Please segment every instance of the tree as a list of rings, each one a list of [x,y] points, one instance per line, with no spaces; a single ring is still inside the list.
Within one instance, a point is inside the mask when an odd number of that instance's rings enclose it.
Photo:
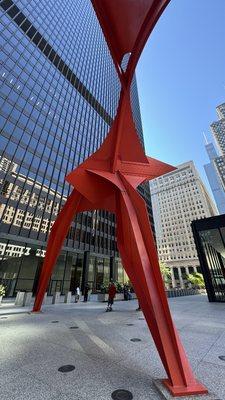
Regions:
[[[194,273],[187,275],[187,279],[192,285],[201,289],[203,289],[205,288],[205,284],[204,279],[202,274],[197,272],[194,272]]]
[[[161,274],[164,282],[165,286],[168,286],[171,282],[171,270],[165,263],[160,261],[159,263],[160,267]]]

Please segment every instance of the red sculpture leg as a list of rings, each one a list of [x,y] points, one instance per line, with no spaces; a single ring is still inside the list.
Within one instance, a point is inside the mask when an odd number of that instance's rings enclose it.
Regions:
[[[207,391],[195,378],[193,374],[176,329],[173,324],[165,292],[158,261],[157,254],[145,204],[142,198],[123,176],[120,175],[126,190],[120,192],[118,203],[119,216],[118,220],[118,246],[125,269],[135,289],[142,309],[169,379],[164,382],[174,396],[177,395],[197,394],[206,393]]]
[[[42,268],[41,275],[40,275],[38,288],[33,309],[33,312],[37,312],[40,311],[43,300],[49,281],[51,275],[56,262],[59,255],[65,238],[71,224],[73,218],[76,213],[79,212],[79,207],[82,197],[78,192],[74,189],[57,217],[52,228],[48,241],[44,262]]]

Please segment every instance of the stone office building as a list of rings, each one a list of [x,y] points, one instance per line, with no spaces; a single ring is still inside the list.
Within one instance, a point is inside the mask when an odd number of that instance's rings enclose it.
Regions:
[[[0,151],[0,280],[7,285],[7,296],[13,296],[19,290],[31,290],[35,292],[38,278],[42,264],[49,232],[59,211],[72,189],[65,181],[65,176],[99,147],[109,131],[117,108],[120,85],[113,63],[91,4],[90,0],[30,0],[4,0],[0,2],[1,22],[1,38],[2,44],[0,78],[1,82],[0,105],[1,110],[0,123],[1,132]],[[103,283],[107,283],[111,277],[122,282],[128,278],[124,274],[116,245],[116,223],[114,215],[102,210],[78,214],[69,230],[64,246],[50,281],[48,293],[52,295],[57,289],[63,293],[74,289],[76,285],[84,285],[84,270],[87,270],[88,282],[94,292],[98,291]],[[134,80],[132,88],[132,104],[135,122],[142,144],[143,138],[136,82]],[[146,200],[151,220],[151,204],[149,187],[147,183],[139,189]]]
[[[173,287],[184,287],[185,276],[194,272],[201,271],[191,227],[191,221],[215,215],[216,211],[215,207],[192,161],[179,165],[175,171],[166,174],[151,181],[150,185],[157,243],[159,259],[171,268],[172,282]]]

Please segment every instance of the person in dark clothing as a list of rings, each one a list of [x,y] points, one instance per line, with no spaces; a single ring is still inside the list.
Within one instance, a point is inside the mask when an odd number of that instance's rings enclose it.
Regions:
[[[84,300],[82,301],[87,302],[88,300],[89,285],[87,283],[84,288]]]
[[[132,300],[133,296],[132,298],[132,294],[130,288],[128,288],[128,300]]]
[[[129,298],[129,290],[127,285],[125,283],[123,290],[124,295],[124,299],[126,302]]]
[[[109,294],[108,301],[108,305],[106,311],[112,311],[112,307],[116,293],[116,287],[112,281],[109,285],[108,296]]]
[[[137,307],[136,311],[141,311],[141,309],[139,301],[138,302],[138,309]]]

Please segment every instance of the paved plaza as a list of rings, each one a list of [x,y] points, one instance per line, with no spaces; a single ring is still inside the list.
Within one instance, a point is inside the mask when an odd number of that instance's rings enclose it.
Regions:
[[[153,383],[154,379],[166,376],[145,321],[141,312],[136,312],[137,302],[133,300],[128,302],[116,302],[112,313],[105,313],[105,304],[96,302],[48,306],[43,307],[43,313],[37,314],[26,313],[0,316],[0,376],[1,400],[57,400],[110,400],[112,392],[118,389],[124,389],[132,392],[134,400],[160,400],[161,396],[157,391]],[[225,361],[218,358],[225,355],[225,303],[208,303],[206,295],[198,295],[170,299],[170,305],[175,322],[194,370],[199,380],[203,383],[222,400],[225,400]],[[71,372],[64,373],[57,371],[63,365],[71,365],[75,367]],[[141,341],[130,341],[134,338],[141,339]]]

